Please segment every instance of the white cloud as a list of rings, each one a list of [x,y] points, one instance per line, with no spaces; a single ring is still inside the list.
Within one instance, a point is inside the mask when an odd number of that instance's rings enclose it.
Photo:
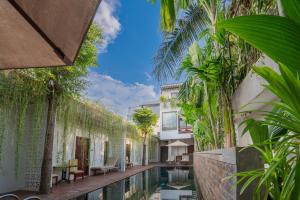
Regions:
[[[91,72],[87,78],[91,85],[87,89],[85,94],[86,98],[90,99],[94,101],[99,101],[103,104],[110,110],[125,117],[127,116],[128,112],[128,107],[133,107],[150,101],[157,100],[158,97],[156,93],[153,85],[147,85],[139,83],[130,84],[126,84],[107,75],[103,75],[95,72]]]
[[[103,30],[103,34],[104,40],[100,47],[102,51],[106,51],[105,50],[108,44],[114,41],[121,29],[121,25],[118,18],[115,13],[117,9],[120,5],[119,0],[102,0],[95,16],[94,20],[97,24],[101,26]]]

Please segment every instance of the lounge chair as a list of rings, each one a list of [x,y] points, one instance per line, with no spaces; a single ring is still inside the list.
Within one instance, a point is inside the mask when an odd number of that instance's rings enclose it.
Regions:
[[[182,161],[181,159],[180,164],[184,165],[188,165],[190,163],[189,158],[189,156],[187,155],[183,155],[182,157]]]
[[[58,183],[58,177],[60,177],[56,174],[52,174],[52,176],[53,184],[57,185]],[[55,184],[54,182],[55,180]]]
[[[0,200],[21,200],[17,195],[11,194],[8,194],[0,196]]]
[[[74,182],[76,181],[77,177],[82,177],[80,178],[84,179],[84,172],[83,170],[79,170],[78,167],[78,160],[76,159],[72,160],[69,160],[68,169],[69,173],[68,176],[68,180],[70,183],[70,176],[73,175],[74,175]]]
[[[30,196],[32,197],[28,197],[23,200],[40,200],[42,199],[36,196]]]
[[[93,171],[95,176],[96,174],[97,176],[97,172],[101,172],[105,175],[108,172],[114,170],[118,170],[118,166],[117,168],[116,166],[118,159],[119,158],[112,157],[107,160],[107,164],[105,166],[97,167],[92,167],[90,168],[92,172]]]
[[[170,157],[172,158],[168,158],[168,160],[166,160],[166,164],[171,165],[175,164],[175,160],[174,157]]]
[[[20,200],[22,199],[17,196],[18,195],[11,194],[8,194],[0,196],[0,200]],[[24,199],[25,200],[41,200],[39,197],[35,196],[31,196]]]

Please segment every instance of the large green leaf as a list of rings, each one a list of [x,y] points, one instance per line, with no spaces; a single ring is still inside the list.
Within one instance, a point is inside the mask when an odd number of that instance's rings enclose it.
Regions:
[[[298,0],[281,0],[282,5],[284,12],[284,13],[288,18],[292,19],[292,20],[300,25],[300,1]]]
[[[246,122],[246,126],[243,132],[243,134],[249,131],[250,135],[254,145],[260,145],[267,141],[269,139],[268,126],[264,125],[263,124],[259,122],[254,120],[255,119],[249,119],[244,122],[245,124]]]
[[[300,155],[298,155],[297,162],[295,168],[295,183],[293,191],[292,198],[295,200],[300,200]]]
[[[247,16],[237,17],[233,19],[224,22],[220,24],[220,26],[233,33],[239,36],[252,45],[262,51],[270,57],[276,61],[280,62],[294,69],[300,70],[300,26],[293,21],[289,19],[284,17],[275,16],[259,15],[254,16]]]
[[[162,29],[167,31],[169,32],[173,30],[176,18],[176,14],[174,0],[161,0],[161,8],[160,12],[161,18],[161,25]]]

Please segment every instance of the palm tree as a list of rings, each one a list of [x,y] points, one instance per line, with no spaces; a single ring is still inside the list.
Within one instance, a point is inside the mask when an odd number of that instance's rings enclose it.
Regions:
[[[232,94],[249,70],[252,65],[259,58],[259,53],[249,45],[222,30],[218,30],[217,25],[218,21],[249,12],[258,12],[260,13],[269,12],[269,7],[272,7],[273,0],[262,1],[258,0],[252,2],[244,1],[232,1],[230,6],[227,1],[217,0],[204,0],[190,1],[191,3],[185,4],[178,0],[161,1],[161,23],[165,35],[164,40],[154,59],[154,75],[160,82],[174,76],[179,66],[193,42],[205,42],[204,48],[208,50],[201,59],[210,60],[206,66],[219,66],[220,74],[218,82],[218,91],[219,113],[225,113],[218,116],[216,129],[221,129],[223,125],[226,133],[226,146],[233,146],[235,142],[234,135],[234,130],[231,101]],[[212,118],[211,124],[216,124]],[[183,8],[183,14],[179,10]],[[207,83],[205,80],[203,83]]]
[[[204,55],[198,44],[195,43],[190,49],[190,53],[187,55],[177,73],[177,78],[179,78],[184,72],[186,76],[186,81],[182,86],[180,92],[179,99],[185,102],[189,102],[189,98],[195,103],[194,106],[202,109],[202,113],[205,110],[208,116],[209,125],[213,138],[214,146],[215,148],[219,147],[218,143],[218,139],[220,134],[217,129],[216,117],[215,114],[216,106],[213,102],[213,98],[217,97],[216,88],[217,84],[216,84],[219,74],[218,68],[214,65],[202,61],[205,61],[203,57]],[[204,108],[204,104],[199,102],[199,98],[205,99],[206,109]]]
[[[145,166],[146,150],[146,144],[147,138],[153,131],[153,126],[156,125],[158,118],[158,116],[157,115],[153,113],[151,109],[146,107],[144,107],[137,109],[133,114],[133,120],[142,133],[143,139],[143,148],[142,161],[142,165]]]

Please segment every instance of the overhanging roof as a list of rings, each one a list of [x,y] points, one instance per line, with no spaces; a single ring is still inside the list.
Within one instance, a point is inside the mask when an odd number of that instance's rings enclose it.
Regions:
[[[44,67],[57,66],[72,65],[78,53],[83,40],[96,12],[98,6],[101,0],[0,0],[0,69],[26,68],[33,67]]]
[[[171,143],[165,146],[173,147],[178,146],[176,147],[183,146],[187,146],[189,145],[181,141],[177,140],[176,141]]]

